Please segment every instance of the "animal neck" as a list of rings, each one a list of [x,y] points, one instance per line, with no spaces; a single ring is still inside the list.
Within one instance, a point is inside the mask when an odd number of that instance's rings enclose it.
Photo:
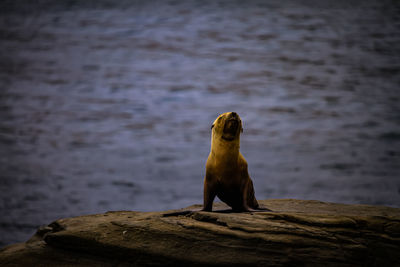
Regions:
[[[211,152],[216,160],[219,162],[227,162],[225,163],[233,162],[237,161],[239,154],[240,145],[240,141],[238,137],[237,139],[236,139],[232,141],[228,141],[221,139],[214,139],[211,144]]]

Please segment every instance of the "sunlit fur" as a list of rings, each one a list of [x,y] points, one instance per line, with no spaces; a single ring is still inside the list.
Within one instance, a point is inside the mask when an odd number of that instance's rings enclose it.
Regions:
[[[240,151],[240,134],[243,130],[240,117],[232,112],[228,112],[220,115],[214,122],[212,127],[211,150],[206,165],[206,175],[204,183],[204,205],[203,209],[208,211],[212,210],[212,203],[216,195],[224,202],[230,206],[235,210],[240,211],[246,211],[250,208],[254,209],[258,208],[258,204],[254,196],[254,191],[252,182],[248,174],[247,163]],[[235,133],[227,135],[233,140],[227,140],[223,138],[225,134],[224,129],[226,123],[234,118],[239,123]]]

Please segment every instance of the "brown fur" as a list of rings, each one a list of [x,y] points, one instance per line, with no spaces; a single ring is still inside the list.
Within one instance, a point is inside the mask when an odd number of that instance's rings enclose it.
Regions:
[[[233,112],[229,112],[220,115],[214,122],[212,128],[211,150],[206,165],[206,173],[204,181],[204,203],[203,210],[207,211],[211,211],[213,201],[216,196],[236,211],[248,211],[251,209],[260,209],[255,196],[253,184],[248,173],[247,163],[243,156],[239,151],[240,145],[240,134],[243,130],[240,116]]]

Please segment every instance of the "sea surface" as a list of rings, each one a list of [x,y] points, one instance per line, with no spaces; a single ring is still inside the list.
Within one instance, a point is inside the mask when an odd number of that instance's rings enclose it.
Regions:
[[[0,2],[0,246],[27,240],[39,226],[47,224],[59,218],[117,210],[155,211],[179,208],[202,202],[203,179],[210,146],[210,125],[219,114],[229,111],[236,111],[243,119],[244,129],[241,139],[241,151],[247,160],[258,199],[279,198],[295,198],[347,203],[357,203],[400,207],[400,1],[70,1],[16,1]]]

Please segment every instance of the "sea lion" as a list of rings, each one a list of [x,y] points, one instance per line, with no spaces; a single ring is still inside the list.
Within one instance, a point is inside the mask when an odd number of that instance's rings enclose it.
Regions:
[[[242,122],[238,114],[234,112],[227,112],[219,116],[214,122],[211,127],[212,131],[211,148],[206,165],[206,172],[204,180],[204,196],[203,211],[212,211],[212,207],[213,201],[216,196],[228,205],[235,211],[249,211],[252,209],[266,209],[260,208],[255,196],[253,184],[248,173],[248,165],[244,157],[240,152],[240,135],[243,130]]]

